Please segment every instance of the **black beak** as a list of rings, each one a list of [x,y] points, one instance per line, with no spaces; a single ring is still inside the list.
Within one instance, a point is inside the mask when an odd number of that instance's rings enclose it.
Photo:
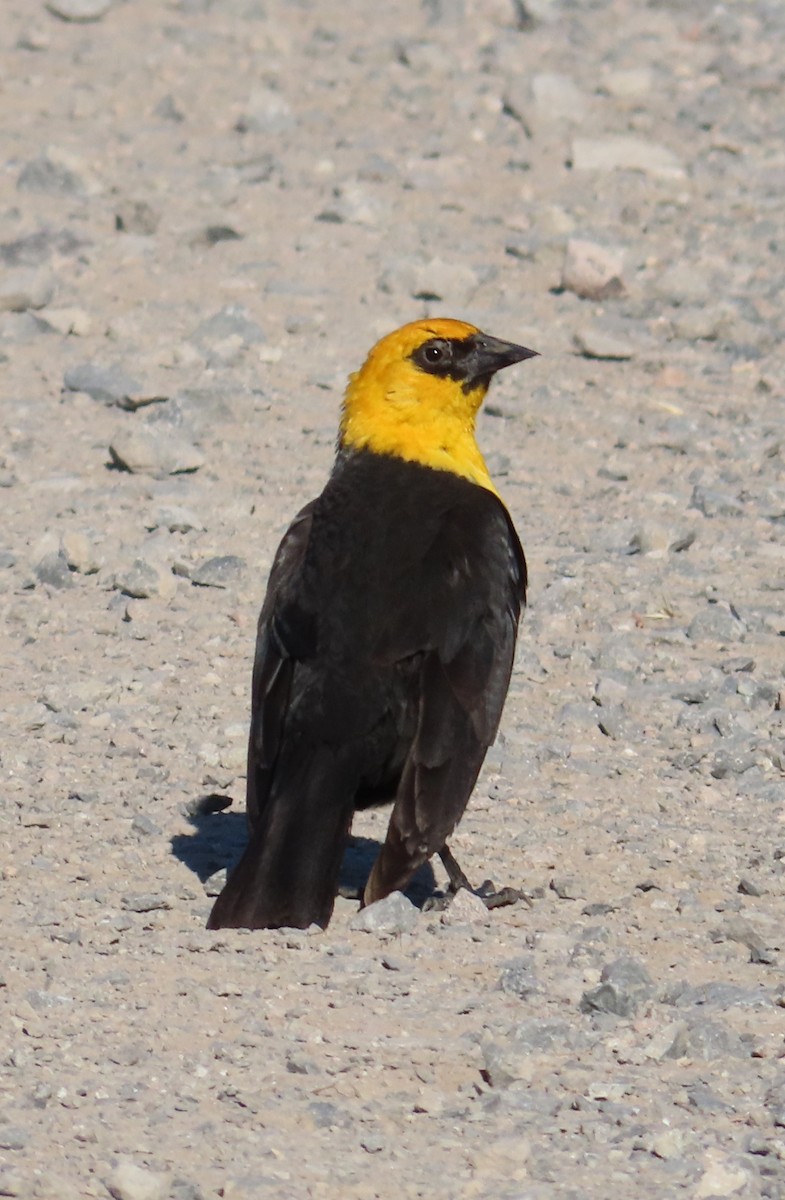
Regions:
[[[527,348],[480,332],[470,339],[471,347],[465,361],[462,365],[466,371],[466,379],[464,390],[469,391],[481,384],[488,384],[493,375],[499,370],[529,358],[537,356],[539,352]]]

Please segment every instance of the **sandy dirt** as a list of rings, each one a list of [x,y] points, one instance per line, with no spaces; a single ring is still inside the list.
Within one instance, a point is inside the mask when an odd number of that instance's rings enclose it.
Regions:
[[[323,0],[54,0],[4,0],[0,36],[0,711],[0,926],[0,1195],[35,1200],[253,1200],[257,1197],[638,1200],[785,1197],[784,927],[785,458],[782,333],[785,9],[780,1],[484,0],[334,4]],[[505,719],[453,848],[470,877],[525,886],[533,903],[486,913],[467,893],[444,915],[419,909],[444,876],[438,863],[375,931],[356,928],[357,903],[340,899],[327,932],[205,932],[217,878],[243,847],[244,763],[255,621],[272,555],[289,518],[322,487],[330,467],[342,386],[378,335],[425,313],[458,316],[542,353],[495,383],[479,437],[528,553],[532,587]],[[357,821],[344,882],[366,873],[387,813]],[[233,798],[225,812],[199,813],[200,796]]]

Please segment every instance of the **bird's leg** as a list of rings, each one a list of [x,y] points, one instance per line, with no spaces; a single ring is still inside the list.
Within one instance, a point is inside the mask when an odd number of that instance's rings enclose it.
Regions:
[[[449,881],[449,894],[454,895],[459,889],[464,888],[472,892],[482,900],[488,909],[515,904],[518,900],[523,900],[531,907],[531,899],[521,890],[510,887],[496,889],[491,880],[485,880],[479,888],[474,889],[446,843],[438,853],[448,875]]]

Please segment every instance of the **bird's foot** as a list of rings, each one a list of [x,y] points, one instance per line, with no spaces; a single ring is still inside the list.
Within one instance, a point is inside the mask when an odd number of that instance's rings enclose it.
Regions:
[[[478,888],[466,887],[466,889],[479,898],[489,910],[515,904],[521,901],[525,902],[529,907],[533,907],[532,899],[522,890],[507,886],[497,890],[491,880],[487,880]],[[422,907],[422,912],[441,912],[447,909],[457,893],[464,885],[454,888],[450,885],[445,893],[436,894],[427,898]]]
[[[497,889],[491,880],[486,880],[476,889],[472,889],[476,895],[480,898],[489,910],[515,904],[522,900],[529,907],[533,907],[533,902],[530,896],[521,889],[507,886]]]

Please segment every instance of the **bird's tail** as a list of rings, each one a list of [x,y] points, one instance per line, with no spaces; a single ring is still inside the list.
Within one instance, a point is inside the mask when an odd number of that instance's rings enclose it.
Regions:
[[[233,928],[253,929],[286,927],[305,928],[314,923],[326,928],[332,914],[341,860],[354,809],[355,778],[326,747],[310,755],[303,755],[296,764],[277,763],[272,791],[259,808],[248,845],[214,905],[207,924],[208,929]]]

